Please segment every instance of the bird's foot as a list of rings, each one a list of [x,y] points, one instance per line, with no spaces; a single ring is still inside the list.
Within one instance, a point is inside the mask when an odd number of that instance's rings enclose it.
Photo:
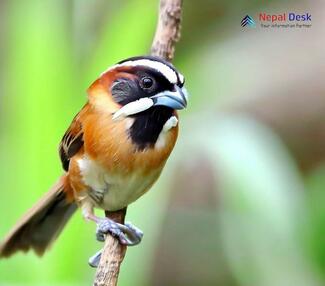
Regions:
[[[139,244],[141,241],[143,236],[143,232],[138,228],[134,226],[129,222],[127,222],[124,224],[117,223],[112,220],[108,218],[105,218],[100,220],[98,224],[97,223],[96,237],[98,241],[104,241],[106,236],[108,233],[118,239],[120,243],[124,245],[133,246]]]
[[[127,222],[123,225],[124,224],[117,223],[110,219],[106,218],[105,219],[101,219],[97,225],[96,235],[97,241],[105,241],[106,234],[110,234],[118,239],[121,244],[129,246],[133,246],[139,244],[141,241],[143,236],[143,232],[138,228],[129,222]],[[102,253],[102,249],[95,254],[91,257],[90,257],[88,262],[91,267],[97,268],[99,264]]]
[[[89,258],[88,263],[91,267],[96,268],[98,267],[101,257],[102,253],[102,250],[100,250],[91,257]]]

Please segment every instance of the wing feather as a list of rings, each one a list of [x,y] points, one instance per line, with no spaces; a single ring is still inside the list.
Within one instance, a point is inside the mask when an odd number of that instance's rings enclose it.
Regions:
[[[89,108],[88,103],[75,117],[72,122],[70,126],[64,135],[60,143],[59,148],[59,153],[63,168],[67,172],[69,168],[70,159],[82,148],[84,143],[83,138],[83,119],[86,115]]]

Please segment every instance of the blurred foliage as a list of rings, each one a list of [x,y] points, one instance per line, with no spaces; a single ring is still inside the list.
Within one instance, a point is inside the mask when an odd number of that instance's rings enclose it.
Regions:
[[[299,11],[312,11],[314,15],[323,10],[317,0],[312,8],[307,1],[246,1],[184,0],[184,20],[182,40],[177,47],[175,64],[186,75],[186,83],[191,95],[190,107],[181,116],[181,132],[178,144],[161,178],[151,191],[128,209],[128,218],[145,231],[143,244],[128,250],[120,275],[119,285],[247,285],[252,286],[277,285],[325,285],[325,181],[323,159],[320,155],[314,168],[300,169],[302,155],[291,150],[313,153],[311,145],[300,143],[307,138],[298,132],[300,125],[312,130],[317,121],[298,115],[294,117],[286,116],[301,102],[307,106],[311,94],[303,94],[298,101],[282,104],[275,94],[281,99],[296,93],[298,98],[301,82],[311,92],[316,90],[311,78],[323,87],[319,63],[324,63],[322,44],[317,25],[312,31],[276,31],[244,30],[238,25],[242,16],[260,11],[287,11],[294,8]],[[0,238],[4,235],[14,223],[51,185],[62,172],[57,153],[58,143],[73,117],[86,101],[86,89],[99,74],[109,66],[126,57],[148,53],[157,20],[157,1],[143,0],[110,1],[104,0],[34,0],[26,1],[0,1],[0,149],[1,213]],[[94,238],[95,225],[85,223],[78,212],[49,252],[41,259],[30,253],[17,255],[8,260],[0,260],[0,285],[91,285],[95,272],[87,266],[87,259],[102,246]],[[279,102],[278,107],[267,103],[262,112],[257,106],[267,96],[271,103]],[[319,140],[318,146],[325,146],[317,130],[311,142]],[[233,111],[228,105],[235,104],[250,107]],[[301,148],[291,148],[292,142]],[[294,85],[298,91],[289,88]]]

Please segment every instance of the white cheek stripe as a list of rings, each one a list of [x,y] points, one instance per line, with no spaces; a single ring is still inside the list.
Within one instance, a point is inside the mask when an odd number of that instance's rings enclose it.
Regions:
[[[112,118],[115,120],[129,116],[146,110],[153,106],[154,103],[152,99],[150,98],[141,98],[141,99],[131,102],[125,105],[115,112]]]
[[[129,66],[133,67],[140,66],[146,66],[152,68],[156,70],[165,76],[168,81],[173,84],[177,84],[178,80],[176,72],[168,66],[160,62],[147,59],[141,59],[139,60],[129,61],[118,64],[111,67],[103,73],[109,72],[108,71],[117,67]],[[181,82],[182,84],[184,81],[184,76],[180,74],[178,74]]]

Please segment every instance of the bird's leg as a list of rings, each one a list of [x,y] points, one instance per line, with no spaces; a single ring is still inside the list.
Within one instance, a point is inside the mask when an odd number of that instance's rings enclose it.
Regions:
[[[138,228],[133,225],[129,221],[124,224],[120,224],[109,218],[102,218],[98,217],[91,211],[89,212],[83,212],[85,219],[93,221],[97,224],[96,236],[97,240],[102,242],[105,241],[105,238],[108,233],[117,238],[121,244],[131,246],[138,245],[141,241],[143,236],[143,232]]]
[[[138,228],[133,225],[129,222],[127,222],[124,224],[120,224],[109,218],[103,218],[97,217],[94,213],[92,208],[84,204],[83,211],[83,215],[85,219],[93,221],[97,224],[96,235],[97,240],[102,242],[105,241],[106,235],[109,234],[118,239],[121,244],[129,246],[133,246],[139,244],[141,241],[143,236],[143,232]],[[89,265],[93,267],[97,267],[100,260],[101,255],[101,251],[99,251],[89,259]]]
[[[138,228],[134,226],[129,222],[127,222],[123,225],[115,222],[108,218],[100,218],[96,217],[96,221],[98,218],[100,222],[97,225],[96,236],[98,241],[104,241],[106,236],[109,232],[113,236],[117,238],[121,244],[125,245],[132,246],[136,245],[140,243],[143,236],[143,232]],[[98,267],[101,258],[102,250],[100,250],[90,258],[88,262],[90,266],[95,268]]]

